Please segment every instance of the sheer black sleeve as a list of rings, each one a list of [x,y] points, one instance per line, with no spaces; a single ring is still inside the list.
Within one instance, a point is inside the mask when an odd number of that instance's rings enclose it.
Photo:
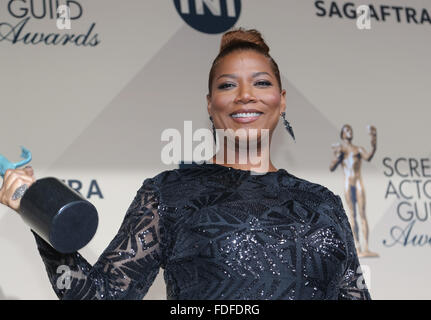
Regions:
[[[164,240],[165,230],[158,210],[159,200],[159,189],[151,178],[144,181],[127,211],[117,234],[92,267],[78,252],[63,254],[57,251],[33,231],[39,252],[45,265],[51,284],[55,292],[60,299],[143,299],[158,273],[160,267],[164,267],[164,258],[165,247]]]
[[[360,265],[354,242],[352,230],[343,206],[341,198],[336,194],[337,214],[342,222],[342,226],[345,231],[345,238],[347,246],[347,264],[342,278],[339,284],[339,292],[338,296],[339,300],[372,300],[365,281],[365,277]]]

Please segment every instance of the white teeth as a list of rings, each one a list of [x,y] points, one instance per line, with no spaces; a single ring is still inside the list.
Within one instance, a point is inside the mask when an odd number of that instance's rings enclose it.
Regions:
[[[233,118],[238,118],[249,117],[253,117],[258,116],[262,113],[253,112],[249,112],[251,113],[237,113],[232,115]]]

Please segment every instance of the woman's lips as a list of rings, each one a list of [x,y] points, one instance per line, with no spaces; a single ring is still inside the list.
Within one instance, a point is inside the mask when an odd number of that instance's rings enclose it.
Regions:
[[[242,112],[233,114],[230,115],[233,120],[239,123],[250,123],[258,119],[263,113],[259,112],[245,112],[241,113]]]

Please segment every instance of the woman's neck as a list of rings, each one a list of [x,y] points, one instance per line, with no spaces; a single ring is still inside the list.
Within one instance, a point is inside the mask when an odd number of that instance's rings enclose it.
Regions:
[[[249,170],[261,173],[269,172],[278,170],[273,164],[270,158],[269,148],[267,149],[259,149],[254,153],[250,153],[248,149],[244,149],[240,150],[237,147],[234,152],[234,150],[230,150],[225,147],[223,152],[219,151],[209,160],[210,162],[225,166],[243,170]],[[234,159],[232,159],[234,154]]]
[[[231,167],[237,169],[254,171],[262,173],[269,172],[274,172],[279,170],[273,165],[271,161],[269,161],[268,169],[264,168],[256,168],[256,165],[251,164],[249,163],[241,164],[237,163],[217,162],[215,154],[209,161],[216,164],[222,165],[227,167]]]

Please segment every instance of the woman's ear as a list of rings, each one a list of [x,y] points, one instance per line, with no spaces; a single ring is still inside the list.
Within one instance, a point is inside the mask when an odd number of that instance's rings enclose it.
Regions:
[[[287,90],[283,89],[280,94],[281,95],[280,108],[280,112],[278,113],[282,114],[281,113],[286,111],[286,91]]]
[[[207,97],[207,109],[209,114],[212,114],[210,113],[211,107],[211,98],[210,94],[207,94],[206,99]]]

